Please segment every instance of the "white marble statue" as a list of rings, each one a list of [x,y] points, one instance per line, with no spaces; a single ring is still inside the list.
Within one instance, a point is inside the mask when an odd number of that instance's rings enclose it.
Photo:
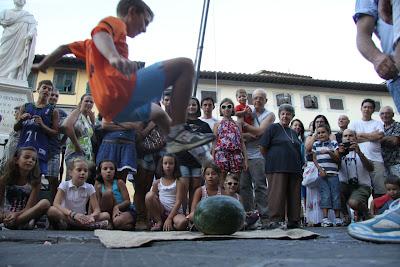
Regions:
[[[37,30],[37,23],[33,15],[23,9],[23,8],[27,0],[14,0],[15,9],[6,10],[0,11],[0,24],[4,29],[0,42],[0,78],[5,78],[26,81],[31,69],[35,54],[35,49]]]

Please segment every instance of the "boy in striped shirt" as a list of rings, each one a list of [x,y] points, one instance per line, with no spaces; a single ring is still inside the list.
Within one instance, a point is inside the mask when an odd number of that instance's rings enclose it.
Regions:
[[[340,226],[344,223],[340,217],[340,210],[341,206],[340,197],[340,185],[338,175],[338,164],[340,159],[338,149],[338,143],[329,139],[331,132],[329,127],[324,125],[325,126],[320,126],[316,129],[317,139],[313,144],[312,153],[313,151],[313,160],[319,172],[321,203],[320,205],[323,213],[323,218],[321,226],[325,227]],[[328,215],[328,209],[333,209],[336,217],[334,223],[329,220]]]

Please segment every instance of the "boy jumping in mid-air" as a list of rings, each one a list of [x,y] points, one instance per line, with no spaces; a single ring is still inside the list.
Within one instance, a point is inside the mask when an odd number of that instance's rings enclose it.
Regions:
[[[46,72],[46,69],[63,56],[70,53],[85,61],[90,85],[95,103],[99,111],[107,122],[124,123],[152,120],[167,134],[167,153],[175,153],[202,145],[213,140],[214,136],[210,134],[193,133],[183,127],[186,120],[186,111],[190,97],[194,70],[192,60],[185,58],[177,58],[157,63],[146,68],[138,70],[136,62],[128,60],[128,46],[126,42],[127,35],[132,38],[146,31],[147,26],[153,19],[154,15],[151,9],[141,0],[120,0],[117,7],[117,17],[106,17],[91,32],[92,39],[76,42],[61,46],[47,56],[39,63],[32,66],[32,70]],[[159,100],[165,88],[173,86],[171,97],[171,106],[174,110],[170,113],[171,118],[158,105],[150,103],[155,99]]]

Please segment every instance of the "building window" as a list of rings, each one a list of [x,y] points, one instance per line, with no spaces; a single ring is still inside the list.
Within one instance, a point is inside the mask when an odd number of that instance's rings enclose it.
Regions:
[[[251,93],[247,93],[247,105],[253,105],[252,93],[251,95]]]
[[[70,94],[74,94],[75,92],[76,79],[77,75],[77,71],[75,70],[58,70],[56,69],[55,71],[53,83],[56,89],[57,88],[58,89],[60,93]]]
[[[330,109],[335,110],[344,110],[343,100],[338,98],[329,98],[329,101]]]
[[[27,79],[29,88],[30,88],[34,91],[36,90],[36,86],[38,74],[36,73],[30,72],[30,73]]]
[[[205,98],[211,97],[214,101],[214,103],[217,103],[217,95],[215,91],[207,91],[203,90],[202,92],[201,90],[201,97],[200,101],[201,100]]]
[[[292,104],[291,97],[291,95],[287,93],[280,93],[282,94],[278,94],[276,95],[276,99],[277,105],[278,107],[283,104]]]
[[[381,104],[380,101],[374,100],[375,102],[375,108],[374,112],[379,112],[381,108]]]
[[[315,96],[311,95],[307,95],[303,97],[304,107],[308,109],[318,109],[318,98]]]

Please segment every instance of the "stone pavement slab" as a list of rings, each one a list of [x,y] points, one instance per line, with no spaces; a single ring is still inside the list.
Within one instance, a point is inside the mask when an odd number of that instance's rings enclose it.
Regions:
[[[355,240],[348,235],[345,228],[306,228],[312,231],[319,233],[322,237],[312,240],[230,240],[208,241],[179,241],[157,242],[148,247],[129,249],[106,249],[91,232],[73,231],[45,231],[41,230],[27,231],[0,231],[0,266],[131,266],[263,266],[352,266],[356,267],[375,266],[397,266],[400,261],[400,245],[384,244],[376,244]],[[45,245],[44,241],[50,241],[52,245]]]

